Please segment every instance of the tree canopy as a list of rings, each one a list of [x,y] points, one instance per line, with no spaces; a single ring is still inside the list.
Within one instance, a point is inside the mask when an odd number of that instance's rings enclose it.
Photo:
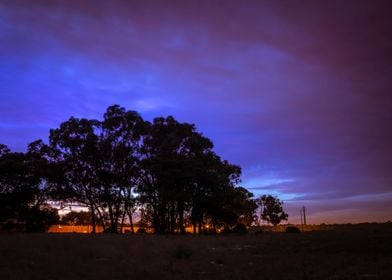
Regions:
[[[271,195],[262,195],[257,201],[258,206],[259,204],[260,210],[260,218],[265,221],[275,226],[284,220],[287,220],[288,216],[288,214],[284,212],[283,207],[283,202],[276,197]]]
[[[146,121],[135,111],[129,111],[117,105],[107,107],[102,120],[79,118],[72,117],[55,128],[50,130],[48,144],[39,139],[29,145],[27,153],[13,153],[4,145],[0,145],[0,223],[10,218],[28,223],[31,215],[45,220],[47,224],[57,221],[56,210],[49,207],[49,202],[58,201],[80,205],[89,208],[88,212],[83,213],[85,221],[93,224],[93,233],[97,224],[102,225],[106,231],[117,233],[127,220],[133,226],[133,218],[136,210],[140,219],[140,224],[152,226],[157,233],[185,233],[185,226],[193,226],[193,231],[201,233],[207,224],[213,228],[231,228],[239,223],[249,226],[255,219],[256,202],[249,191],[239,186],[241,171],[240,167],[220,158],[214,151],[212,141],[199,132],[193,124],[179,122],[172,116],[155,118],[152,122]],[[273,224],[276,220],[272,215],[266,215]],[[89,220],[84,215],[90,215]],[[70,215],[69,219],[76,219]]]
[[[48,190],[46,187],[47,161],[39,155],[35,149],[40,142],[38,141],[30,144],[27,153],[20,153],[12,152],[4,145],[0,146],[1,153],[0,154],[0,223],[12,224],[13,221],[24,221],[27,231],[44,231],[48,229],[50,225],[56,223],[58,219],[57,211],[53,209],[47,204],[48,194]]]

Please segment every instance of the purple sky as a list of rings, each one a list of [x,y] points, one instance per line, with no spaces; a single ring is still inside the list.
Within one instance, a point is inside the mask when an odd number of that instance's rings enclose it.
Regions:
[[[301,205],[308,207],[309,223],[381,221],[392,220],[392,5],[389,1],[131,1],[99,1],[1,0],[0,6],[0,141],[14,150],[23,151],[28,143],[39,138],[47,140],[49,129],[57,127],[71,116],[100,119],[107,106],[117,104],[138,111],[148,120],[158,116],[172,115],[180,121],[196,123],[198,130],[214,141],[217,154],[243,168],[242,184],[256,194],[273,194],[284,200],[290,223],[298,223]]]

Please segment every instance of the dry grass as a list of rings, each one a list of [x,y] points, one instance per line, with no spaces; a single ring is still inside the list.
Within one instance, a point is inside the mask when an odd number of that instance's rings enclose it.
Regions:
[[[0,235],[0,280],[15,279],[73,279],[226,279],[392,279],[392,226],[373,226],[365,228],[342,228],[334,231],[312,232],[296,234],[273,233],[257,235],[231,236],[158,236],[144,235],[132,236],[103,234],[97,235],[69,234],[30,234]]]

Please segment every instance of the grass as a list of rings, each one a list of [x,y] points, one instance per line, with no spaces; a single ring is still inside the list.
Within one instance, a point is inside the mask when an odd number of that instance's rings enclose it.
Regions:
[[[192,256],[193,252],[191,248],[182,244],[178,245],[177,246],[174,250],[172,255],[173,255],[174,258],[179,259],[188,259]]]
[[[189,235],[185,236],[119,235],[102,234],[96,235],[72,234],[28,234],[0,235],[0,280],[15,279],[38,279],[42,280],[49,279],[181,279],[392,279],[392,227],[373,226],[366,228],[339,229],[332,231],[309,232],[297,234],[272,233],[257,235],[227,236],[203,236]]]

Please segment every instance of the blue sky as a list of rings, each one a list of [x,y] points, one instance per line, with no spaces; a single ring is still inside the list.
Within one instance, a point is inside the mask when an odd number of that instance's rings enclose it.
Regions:
[[[307,205],[310,223],[335,222],[386,221],[392,219],[392,132],[391,61],[392,37],[389,1],[304,1],[300,2],[261,1],[30,1],[2,1],[0,9],[0,142],[17,151],[24,150],[28,143],[39,138],[47,140],[48,132],[70,117],[100,118],[107,107],[116,104],[138,111],[147,121],[158,116],[172,115],[180,121],[195,123],[199,131],[212,140],[218,155],[243,168],[242,184],[256,194],[272,193],[284,200],[291,222],[299,222],[299,208]]]

